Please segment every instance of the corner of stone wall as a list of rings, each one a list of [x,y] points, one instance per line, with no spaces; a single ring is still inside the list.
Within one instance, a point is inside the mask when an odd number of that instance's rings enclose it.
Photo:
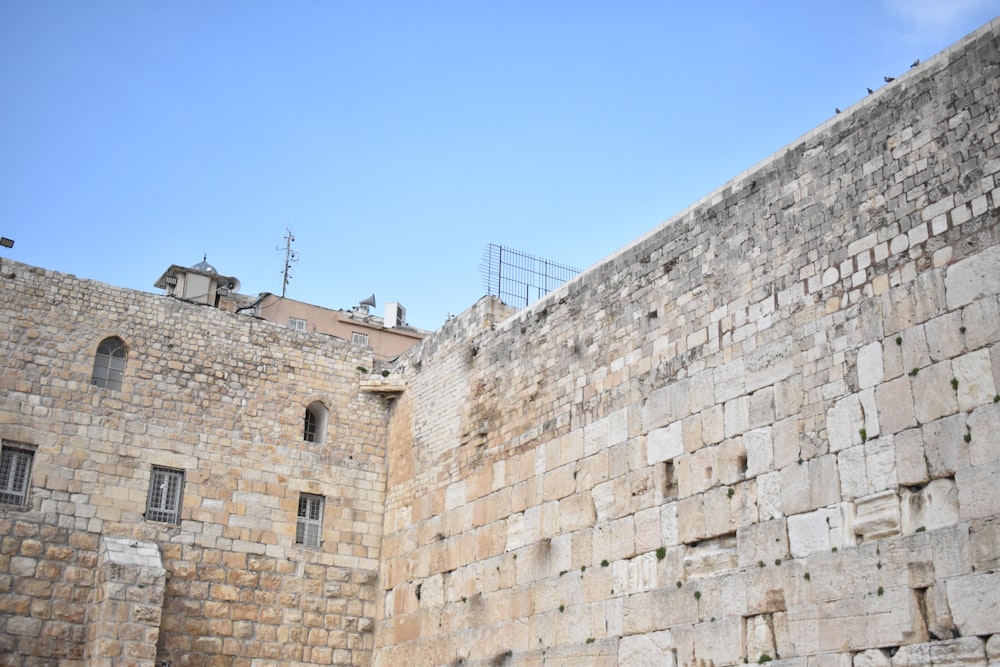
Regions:
[[[112,667],[118,665],[154,667],[167,571],[162,566],[159,548],[156,544],[124,538],[102,537],[98,556],[96,588],[87,615],[88,635],[86,651],[86,663],[92,667]]]

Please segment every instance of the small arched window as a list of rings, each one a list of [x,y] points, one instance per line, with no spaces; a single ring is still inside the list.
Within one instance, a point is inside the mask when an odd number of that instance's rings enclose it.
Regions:
[[[101,341],[96,353],[92,378],[92,384],[96,386],[120,391],[122,387],[122,381],[126,364],[126,349],[124,344],[118,337],[110,337]]]
[[[314,401],[308,405],[305,411],[304,419],[303,440],[309,442],[321,443],[324,442],[328,418],[328,412],[325,406],[319,401]]]

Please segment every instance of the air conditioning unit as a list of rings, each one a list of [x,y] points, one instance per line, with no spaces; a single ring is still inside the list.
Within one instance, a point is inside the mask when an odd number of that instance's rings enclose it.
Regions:
[[[384,320],[384,326],[388,328],[400,327],[406,325],[406,313],[405,308],[398,303],[394,302],[386,303],[385,317]]]

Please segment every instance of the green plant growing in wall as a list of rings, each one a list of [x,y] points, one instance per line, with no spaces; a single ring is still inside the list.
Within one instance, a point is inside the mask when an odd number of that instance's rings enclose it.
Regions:
[[[909,373],[909,375],[914,377],[918,374],[919,370],[919,369],[915,367],[914,366]]]
[[[877,590],[877,594],[878,596],[882,596],[884,594],[884,590],[882,586],[879,586]]]
[[[863,428],[859,430],[859,432],[860,438],[863,443],[867,441],[867,432],[865,428]]]
[[[809,581],[811,578],[811,576],[809,572],[805,572],[803,576],[806,581]]]
[[[952,378],[951,383],[951,385],[954,391],[957,391],[959,386],[959,382],[956,378]]]
[[[356,369],[360,374],[366,374],[368,373],[368,369],[366,367],[362,366],[357,366]]]
[[[664,547],[659,547],[656,551],[656,556],[658,560],[662,560],[665,558],[666,552],[666,548]]]
[[[565,605],[560,603],[559,608],[560,613],[564,612],[565,608]]]
[[[602,559],[601,566],[604,567],[608,567],[609,563],[610,562],[606,559],[604,559],[603,561]]]
[[[596,641],[594,637],[588,637],[586,640],[586,644],[591,644],[595,642]]]
[[[727,491],[727,498],[731,498],[735,495],[735,491],[733,487],[729,487]]]
[[[772,661],[772,657],[768,654],[764,653],[759,656],[757,663],[759,664],[763,664]]]
[[[700,600],[701,596],[701,595],[700,591],[695,590],[693,595],[696,600]]]
[[[381,371],[382,378],[383,377],[387,377],[390,375],[390,371],[386,369],[385,369]]]

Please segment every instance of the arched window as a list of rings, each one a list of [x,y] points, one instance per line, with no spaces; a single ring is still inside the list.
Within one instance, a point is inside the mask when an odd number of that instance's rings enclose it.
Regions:
[[[328,412],[325,406],[319,401],[314,401],[308,405],[305,411],[304,419],[303,440],[309,442],[313,442],[320,443],[324,442],[328,418]]]
[[[118,337],[110,337],[103,340],[98,347],[95,357],[92,379],[92,385],[121,391],[122,381],[126,364],[126,349],[124,344]]]

